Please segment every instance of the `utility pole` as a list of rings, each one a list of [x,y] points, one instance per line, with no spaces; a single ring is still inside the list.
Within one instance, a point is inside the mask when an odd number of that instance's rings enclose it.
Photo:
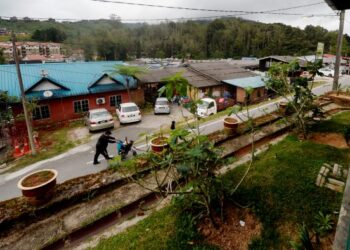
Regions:
[[[30,146],[32,155],[35,155],[36,153],[33,140],[32,127],[31,122],[30,124],[29,116],[27,111],[25,94],[23,84],[22,77],[20,69],[17,51],[16,42],[16,37],[13,31],[12,32],[12,40],[13,52],[13,56],[15,61],[17,74],[20,88],[21,92],[21,98],[24,114],[27,130]]]
[[[340,21],[338,34],[337,47],[336,58],[334,75],[333,84],[332,90],[335,91],[338,89],[339,83],[339,76],[340,70],[341,58],[342,44],[344,27],[345,15],[345,10],[341,10],[340,15]]]

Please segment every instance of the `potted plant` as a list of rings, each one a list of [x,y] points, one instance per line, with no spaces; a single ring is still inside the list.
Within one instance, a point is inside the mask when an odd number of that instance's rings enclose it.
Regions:
[[[278,108],[280,114],[285,115],[286,113],[287,108],[288,106],[288,102],[286,102],[282,101],[284,102],[279,102],[278,106],[279,110]]]
[[[230,106],[228,115],[225,119],[224,117],[224,129],[227,134],[230,135],[236,134],[237,132],[239,121],[231,116],[232,114],[236,114],[238,117],[238,113],[242,110],[241,106],[237,105],[235,105],[231,107]]]
[[[160,153],[167,149],[169,145],[168,144],[168,138],[160,134],[159,136],[152,138],[150,142],[152,151],[158,153]]]
[[[27,175],[20,180],[17,185],[19,189],[21,189],[23,196],[27,198],[29,203],[33,205],[40,205],[48,201],[52,197],[55,185],[56,185],[57,171],[53,169],[44,169],[31,173]]]
[[[225,130],[231,134],[235,134],[237,132],[238,124],[238,120],[237,120],[234,118],[230,117],[226,117],[224,120],[224,126]]]

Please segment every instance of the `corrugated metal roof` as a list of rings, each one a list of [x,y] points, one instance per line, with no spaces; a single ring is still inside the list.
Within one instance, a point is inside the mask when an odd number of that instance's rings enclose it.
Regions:
[[[255,77],[250,77],[235,79],[226,80],[222,81],[224,82],[231,85],[242,88],[246,88],[248,87],[255,88],[264,87],[265,85],[264,79],[260,76],[253,76]]]
[[[170,68],[158,69],[154,70],[150,70],[144,74],[139,77],[142,82],[145,83],[157,83],[162,82],[164,77],[165,78],[171,76],[177,73],[182,73],[182,76],[187,79],[190,85],[199,88],[203,87],[216,86],[221,84],[213,79],[209,79],[187,69],[188,68],[180,67],[172,67]]]
[[[82,95],[92,93],[97,93],[115,90],[125,90],[125,80],[123,76],[118,74],[111,77],[119,83],[112,82],[104,86],[99,85],[95,85],[89,88],[90,84],[94,83],[104,75],[107,71],[111,70],[114,65],[124,63],[119,61],[112,61],[108,62],[87,62],[65,63],[32,64],[20,64],[25,91],[29,89],[43,78],[43,73],[47,74],[46,77],[59,84],[67,88],[69,90],[52,90],[53,94],[52,98],[64,97]],[[20,90],[15,65],[0,65],[0,90],[5,91],[11,96],[15,96],[20,97]],[[42,92],[44,91],[30,91],[25,94],[29,97],[35,97],[40,99],[44,99]],[[130,88],[136,88],[136,82],[132,78],[129,83]]]

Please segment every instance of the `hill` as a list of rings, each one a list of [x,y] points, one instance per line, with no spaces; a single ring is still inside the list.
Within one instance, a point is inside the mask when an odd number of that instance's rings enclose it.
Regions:
[[[308,26],[304,29],[297,28],[279,23],[269,24],[234,18],[217,19],[213,21],[203,21],[169,22],[152,25],[144,23],[128,24],[122,23],[116,20],[84,20],[76,22],[57,22],[53,19],[48,21],[24,20],[17,20],[13,18],[10,20],[0,20],[0,28],[4,27],[10,30],[32,34],[37,30],[42,31],[51,28],[55,28],[64,34],[63,38],[67,48],[80,48],[84,49],[87,59],[91,59],[95,55],[104,60],[123,60],[140,56],[148,57],[165,58],[173,56],[179,58],[190,57],[195,59],[212,58],[238,58],[244,56],[252,56],[261,57],[269,55],[299,55],[314,54],[318,42],[325,42],[325,53],[334,53],[336,48],[337,32],[327,30],[319,26]],[[345,34],[343,53],[344,57],[350,55],[350,37]],[[2,40],[9,39],[2,36]],[[25,36],[23,39],[29,38]]]

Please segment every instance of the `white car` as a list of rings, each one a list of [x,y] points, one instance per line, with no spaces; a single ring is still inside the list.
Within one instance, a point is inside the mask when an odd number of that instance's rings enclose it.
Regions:
[[[211,98],[204,98],[200,100],[201,102],[201,103],[197,105],[197,115],[202,118],[204,118],[217,113],[217,105],[215,100]]]
[[[159,114],[161,113],[170,114],[170,106],[167,98],[161,97],[156,99],[154,110],[154,114]]]
[[[142,117],[141,118],[141,113],[138,106],[134,103],[123,103],[119,105],[119,106],[116,110],[117,115],[119,120],[121,124],[126,123],[130,123],[137,122],[141,121]]]
[[[114,128],[114,120],[112,116],[106,109],[102,108],[98,109],[94,109],[88,111],[86,118],[85,116],[85,123],[88,127],[90,132],[93,131],[110,128]]]
[[[323,73],[324,76],[333,77],[334,75],[334,70],[329,68],[323,68],[318,70],[320,71],[318,72]]]

